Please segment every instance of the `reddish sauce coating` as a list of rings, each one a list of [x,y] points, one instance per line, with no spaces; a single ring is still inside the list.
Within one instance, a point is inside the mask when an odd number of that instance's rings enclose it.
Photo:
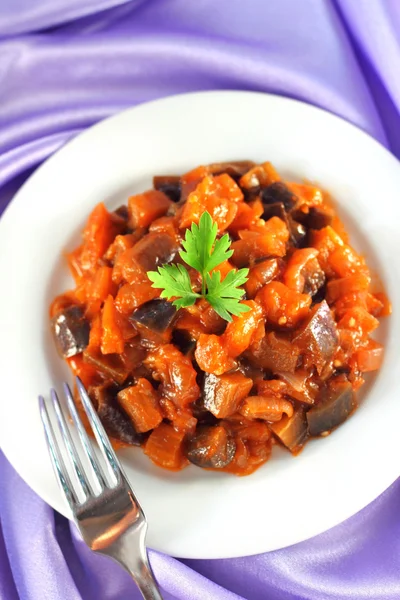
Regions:
[[[129,198],[126,205],[110,213],[102,203],[95,207],[86,224],[81,245],[67,256],[75,287],[54,299],[49,312],[57,346],[73,372],[82,379],[115,446],[140,445],[154,464],[177,471],[192,463],[203,468],[222,470],[239,475],[250,474],[269,459],[273,443],[279,443],[296,455],[310,436],[326,435],[345,420],[357,406],[355,392],[364,384],[364,374],[381,368],[384,347],[371,337],[381,318],[391,314],[390,303],[383,291],[373,289],[366,261],[349,245],[347,235],[326,194],[317,186],[284,181],[269,162],[257,165],[247,160],[199,167],[181,176],[156,176],[153,189]],[[208,211],[218,226],[219,235],[229,233],[233,257],[218,267],[222,279],[233,269],[250,268],[242,300],[251,310],[226,323],[203,298],[193,306],[177,311],[151,284],[146,273],[164,264],[181,262],[179,255],[186,228],[197,222],[204,211]],[[194,290],[201,289],[197,272],[188,269]]]

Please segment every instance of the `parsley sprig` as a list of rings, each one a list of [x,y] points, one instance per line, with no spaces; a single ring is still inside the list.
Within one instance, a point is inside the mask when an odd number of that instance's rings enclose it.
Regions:
[[[221,282],[221,272],[213,270],[233,255],[233,251],[230,247],[231,243],[227,233],[217,240],[217,225],[212,219],[209,213],[205,212],[201,217],[198,225],[193,222],[191,229],[187,229],[184,241],[181,243],[184,249],[179,253],[185,263],[200,273],[202,285],[201,294],[194,292],[188,271],[183,265],[179,264],[166,265],[159,267],[157,271],[151,271],[146,274],[153,283],[152,287],[162,289],[161,297],[168,299],[175,298],[173,303],[178,309],[195,304],[196,300],[201,297],[205,298],[218,314],[227,321],[232,321],[232,315],[238,315],[251,309],[247,305],[239,303],[244,293],[240,287],[247,281],[248,269],[231,270]]]

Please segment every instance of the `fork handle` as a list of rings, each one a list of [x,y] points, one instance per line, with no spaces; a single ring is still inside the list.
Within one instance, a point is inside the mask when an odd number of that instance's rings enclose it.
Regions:
[[[145,600],[163,600],[157,583],[147,557],[147,552],[145,557],[134,557],[130,556],[128,560],[120,563],[124,568],[132,577],[136,583],[144,599]]]
[[[144,599],[145,600],[163,600],[160,592],[159,587],[152,570],[149,562],[146,549],[143,543],[139,545],[130,543],[129,536],[120,538],[114,546],[103,553],[110,557],[118,563],[131,575],[138,587]],[[136,551],[132,552],[132,548],[136,548]]]

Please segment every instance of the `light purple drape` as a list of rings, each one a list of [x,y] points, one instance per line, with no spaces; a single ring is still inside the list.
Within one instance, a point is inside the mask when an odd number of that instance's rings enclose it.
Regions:
[[[127,107],[151,99],[185,91],[207,89],[242,89],[266,91],[298,98],[328,109],[366,130],[400,157],[400,1],[394,0],[8,0],[0,0],[0,212],[32,170],[69,139],[98,120]],[[182,561],[151,552],[151,560],[167,600],[190,600],[400,600],[400,480],[371,505],[345,523],[313,539],[284,550],[249,558],[209,561]],[[126,600],[140,597],[129,577],[107,559],[92,554],[79,539],[71,525],[36,496],[0,454],[0,600]]]

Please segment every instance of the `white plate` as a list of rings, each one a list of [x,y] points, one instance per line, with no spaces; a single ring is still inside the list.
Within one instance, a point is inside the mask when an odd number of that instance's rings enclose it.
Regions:
[[[400,370],[399,314],[400,296],[400,201],[400,167],[393,156],[364,133],[336,117],[308,105],[278,97],[246,92],[212,92],[182,95],[136,107],[103,122],[76,138],[38,169],[18,193],[0,223],[1,351],[0,441],[5,454],[26,482],[55,509],[68,516],[68,511],[55,482],[44,441],[36,397],[71,375],[56,354],[49,332],[47,312],[52,297],[70,284],[61,252],[76,245],[82,225],[95,204],[102,200],[114,208],[131,194],[150,186],[153,173],[181,173],[198,164],[231,159],[271,160],[286,176],[317,180],[338,199],[340,211],[357,247],[366,253],[370,265],[379,272],[396,310],[380,329],[387,350],[384,365],[357,413],[329,437],[310,443],[297,458],[278,450],[270,462],[249,477],[241,478],[191,467],[179,473],[169,473],[156,467],[137,449],[121,452],[125,469],[150,521],[148,546],[181,557],[214,558],[240,556],[276,549],[301,541],[332,527],[364,507],[388,487],[400,473],[400,454],[398,381]]]

